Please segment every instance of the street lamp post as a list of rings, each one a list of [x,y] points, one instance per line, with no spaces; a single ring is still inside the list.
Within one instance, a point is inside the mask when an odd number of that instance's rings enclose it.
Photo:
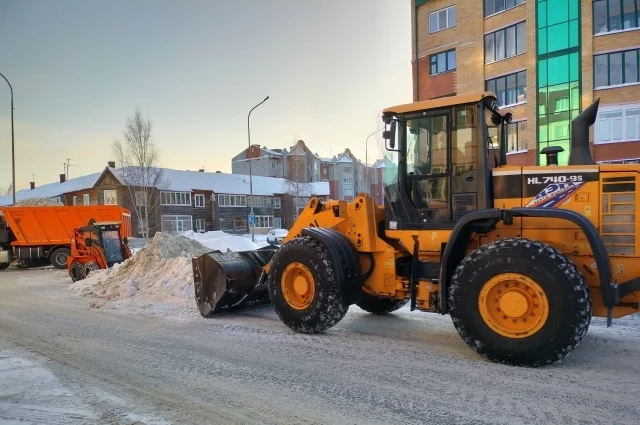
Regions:
[[[367,192],[369,195],[370,187],[368,179],[368,167],[369,169],[368,160],[368,141],[370,137],[376,134],[382,130],[377,130],[369,135],[366,139],[365,144],[365,183],[367,186]]]
[[[252,160],[250,156],[249,156],[250,186],[250,211],[251,217],[255,220],[254,212],[253,207],[253,201],[252,178]],[[251,154],[250,128],[250,118],[251,112],[267,100],[270,99],[268,95],[264,100],[255,106],[249,111],[248,118],[248,137],[249,155],[252,155]],[[252,237],[252,241],[255,242],[255,222],[251,229]]]
[[[15,171],[15,154],[14,131],[14,101],[13,90],[11,85],[8,80],[4,75],[0,73],[0,76],[2,76],[9,86],[11,95],[11,137],[12,149],[11,147],[12,155],[12,183],[13,201],[13,205],[17,204],[16,203],[16,194]]]

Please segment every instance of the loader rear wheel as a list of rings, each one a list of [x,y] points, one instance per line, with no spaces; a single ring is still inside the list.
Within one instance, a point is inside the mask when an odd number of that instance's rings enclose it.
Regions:
[[[360,300],[355,303],[360,308],[370,313],[377,315],[382,315],[390,313],[399,309],[408,303],[409,300],[399,300],[387,298],[382,298],[371,295],[365,292],[362,292]]]
[[[477,352],[491,361],[518,366],[541,366],[551,364],[564,358],[579,345],[587,331],[591,318],[591,302],[588,289],[583,277],[573,262],[557,249],[536,241],[520,238],[511,238],[493,242],[480,247],[462,261],[455,271],[449,286],[448,299],[453,323],[463,340]]]
[[[268,283],[269,296],[277,314],[284,324],[295,331],[303,333],[319,333],[337,324],[344,316],[348,309],[348,304],[344,302],[340,291],[331,257],[327,249],[311,237],[299,237],[283,245],[276,253],[271,262]]]
[[[9,268],[10,264],[11,263],[1,263],[0,266],[0,271],[4,270],[8,268]]]
[[[93,271],[99,270],[99,266],[94,262],[88,262],[90,263],[86,263],[84,268],[85,270],[85,277],[90,275]]]

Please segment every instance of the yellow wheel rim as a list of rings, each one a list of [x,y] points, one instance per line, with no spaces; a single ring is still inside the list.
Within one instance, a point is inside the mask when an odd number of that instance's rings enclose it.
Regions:
[[[549,302],[543,289],[533,280],[526,276],[516,273],[505,273],[494,277],[484,284],[481,290],[478,302],[480,313],[485,323],[495,332],[507,338],[525,338],[533,335],[545,325],[549,314]]]
[[[315,296],[315,281],[311,272],[304,264],[297,262],[293,262],[287,266],[283,272],[281,280],[281,287],[284,299],[291,308],[298,310],[304,310],[310,306]]]

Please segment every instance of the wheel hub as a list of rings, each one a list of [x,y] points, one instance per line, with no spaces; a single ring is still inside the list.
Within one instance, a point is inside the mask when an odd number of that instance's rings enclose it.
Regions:
[[[315,281],[313,276],[309,269],[304,264],[297,262],[293,262],[286,267],[282,274],[281,281],[281,288],[284,299],[291,308],[298,310],[304,310],[310,306],[315,296]]]
[[[480,313],[486,325],[496,333],[509,338],[524,338],[533,335],[543,327],[547,320],[549,312],[549,303],[542,287],[529,277],[518,273],[504,273],[496,276],[486,282],[482,289],[478,300]]]

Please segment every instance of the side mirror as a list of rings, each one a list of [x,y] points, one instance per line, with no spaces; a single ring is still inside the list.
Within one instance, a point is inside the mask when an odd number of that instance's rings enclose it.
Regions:
[[[397,125],[397,121],[393,120],[391,120],[390,125],[390,129],[388,130],[383,131],[383,138],[388,141],[387,146],[387,150],[394,150],[395,148],[396,135]]]
[[[125,236],[123,239],[123,241],[124,245],[128,245],[128,237]]]
[[[87,247],[91,247],[93,244],[93,239],[89,238],[85,238],[85,244]]]
[[[503,118],[504,118],[504,122],[507,124],[511,123],[513,117],[512,113],[509,112],[505,114]]]

